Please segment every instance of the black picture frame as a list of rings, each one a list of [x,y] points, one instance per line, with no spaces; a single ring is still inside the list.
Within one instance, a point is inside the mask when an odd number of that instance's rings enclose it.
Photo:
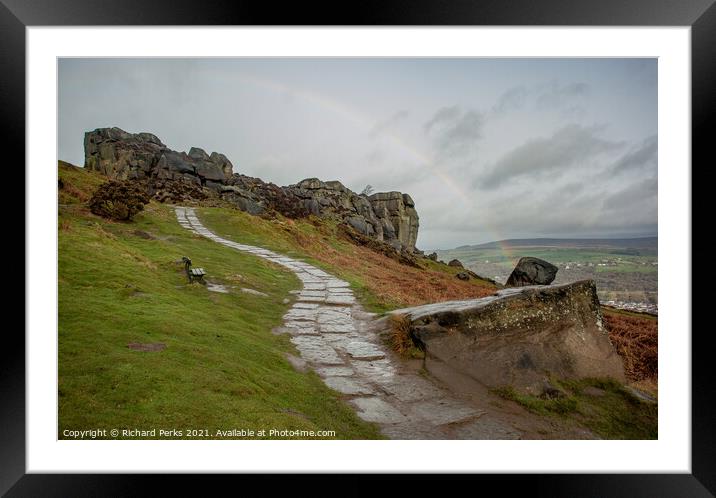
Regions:
[[[690,26],[692,39],[692,184],[713,161],[711,147],[716,101],[716,7],[713,0],[603,0],[596,2],[581,0],[511,0],[453,0],[449,2],[433,0],[386,0],[361,2],[352,9],[340,2],[331,3],[332,7],[285,1],[279,8],[269,2],[230,0],[205,1],[184,0],[0,0],[0,66],[3,72],[0,87],[2,136],[5,164],[25,165],[25,28],[29,26],[196,25],[324,25],[345,26],[368,25],[429,25],[464,26],[493,25],[526,26]],[[558,496],[710,496],[716,493],[716,415],[713,405],[715,380],[710,344],[711,326],[698,331],[692,326],[692,474],[618,474],[482,476],[483,481],[499,480],[502,491],[523,489],[531,494]],[[95,475],[25,474],[25,341],[18,329],[5,327],[1,362],[0,492],[12,496],[113,496],[146,494],[157,477],[145,475]],[[692,199],[692,227],[709,226],[700,222],[710,213],[703,197]],[[708,294],[692,290],[692,309],[706,309]],[[186,489],[186,476],[172,476],[172,484]],[[411,487],[420,482],[411,479]]]

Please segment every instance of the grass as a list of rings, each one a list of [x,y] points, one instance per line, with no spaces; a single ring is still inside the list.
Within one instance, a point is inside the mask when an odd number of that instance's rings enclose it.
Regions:
[[[389,333],[386,341],[393,351],[403,358],[425,358],[425,352],[416,346],[415,341],[412,339],[410,331],[412,322],[406,315],[391,315],[388,317],[389,325]]]
[[[289,304],[283,303],[290,291],[301,286],[294,274],[261,259],[225,247],[180,228],[170,207],[152,203],[130,223],[111,222],[92,215],[81,202],[104,178],[80,169],[60,164],[59,175],[64,187],[60,190],[58,230],[59,437],[63,439],[63,431],[98,428],[179,429],[207,429],[211,435],[218,430],[243,429],[258,431],[262,429],[335,431],[335,439],[372,439],[381,437],[375,425],[361,421],[336,393],[325,386],[316,374],[296,372],[285,358],[286,353],[298,354],[286,336],[273,335],[269,330],[280,324]],[[185,255],[208,272],[208,279],[237,287],[227,294],[212,293],[200,284],[188,284],[180,260]],[[126,347],[131,342],[167,344],[164,351],[139,353]],[[266,293],[265,297],[239,291],[242,286]]]
[[[642,402],[626,390],[618,383],[609,379],[583,379],[579,380],[553,380],[552,383],[564,392],[564,396],[549,399],[520,393],[510,386],[497,389],[493,391],[502,397],[516,402],[532,412],[545,416],[554,416],[571,420],[584,426],[605,439],[645,440],[658,438],[658,409],[655,403]]]
[[[464,282],[454,276],[462,270],[425,259],[420,260],[420,268],[409,267],[367,248],[353,244],[340,236],[336,223],[312,217],[307,219],[293,220],[284,218],[266,219],[254,216],[229,208],[207,208],[198,209],[198,215],[207,228],[224,237],[237,242],[261,246],[307,261],[349,282],[362,304],[371,311],[379,313],[404,307],[442,301],[483,297],[494,293],[497,287],[488,281],[474,278]]]

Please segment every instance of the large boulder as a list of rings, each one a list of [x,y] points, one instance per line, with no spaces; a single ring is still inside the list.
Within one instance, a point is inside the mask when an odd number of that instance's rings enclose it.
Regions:
[[[408,194],[404,194],[400,192],[393,191],[372,194],[368,199],[377,217],[388,220],[392,226],[395,238],[405,248],[412,251],[415,247],[419,226],[419,218],[413,200]]]
[[[192,147],[188,153],[175,151],[168,148],[152,133],[129,133],[119,128],[113,128],[101,128],[85,133],[85,167],[99,172],[111,178],[120,180],[135,179],[183,180],[198,185],[214,186],[216,191],[233,173],[233,167],[229,160],[222,154],[214,152],[210,155],[200,148]]]
[[[611,343],[603,324],[594,281],[588,280],[562,285],[525,287],[500,290],[495,295],[479,299],[438,303],[394,311],[390,314],[405,316],[410,324],[410,334],[426,354],[426,369],[445,378],[459,379],[464,374],[490,387],[511,387],[533,394],[540,394],[545,382],[552,378],[565,378],[608,377],[624,382],[624,371],[622,362]],[[445,377],[446,368],[455,374]]]
[[[505,284],[508,287],[513,287],[535,285],[548,285],[552,283],[556,276],[558,269],[555,265],[541,259],[532,257],[522,257],[519,261]]]
[[[85,155],[85,167],[99,172],[113,179],[121,180],[141,178],[150,176],[166,147],[157,137],[149,133],[130,134],[119,128],[103,128],[85,133],[84,141]]]

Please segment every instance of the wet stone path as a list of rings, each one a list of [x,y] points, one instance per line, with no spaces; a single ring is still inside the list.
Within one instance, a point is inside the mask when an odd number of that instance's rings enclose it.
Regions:
[[[375,315],[365,312],[357,302],[348,283],[310,264],[258,247],[237,243],[217,236],[202,225],[192,208],[175,207],[178,222],[185,228],[226,246],[255,255],[290,269],[303,282],[303,290],[297,291],[297,300],[284,317],[284,324],[273,332],[289,334],[292,342],[300,353],[302,358],[288,357],[296,368],[311,368],[322,378],[326,385],[342,394],[363,420],[377,423],[386,437],[397,439],[515,439],[520,435],[513,430],[484,418],[485,412],[458,398],[448,391],[415,372],[405,371],[384,347],[371,327]]]

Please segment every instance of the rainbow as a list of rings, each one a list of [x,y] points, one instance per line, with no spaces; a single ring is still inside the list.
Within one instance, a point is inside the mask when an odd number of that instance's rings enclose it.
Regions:
[[[309,90],[287,85],[277,81],[244,73],[235,77],[239,82],[304,100],[340,116],[355,126],[368,132],[372,131],[377,120],[371,118],[354,108],[327,96]],[[379,131],[381,136],[388,139],[394,146],[416,160],[419,164],[426,168],[464,202],[467,207],[473,206],[473,202],[471,197],[458,183],[435,164],[434,160],[393,131],[387,129]],[[501,252],[511,260],[515,259],[513,250],[507,243],[498,242]],[[505,238],[494,227],[488,226],[488,230],[492,233],[495,241],[501,241]]]
[[[304,100],[343,117],[358,127],[368,131],[372,130],[376,120],[370,118],[359,111],[348,106],[343,103],[315,92],[291,86],[275,81],[250,75],[243,75],[236,78],[241,82],[250,84]],[[410,144],[394,132],[388,130],[384,130],[379,133],[395,146],[427,168],[466,203],[471,204],[471,198],[459,184],[434,164],[433,160],[414,146]]]

